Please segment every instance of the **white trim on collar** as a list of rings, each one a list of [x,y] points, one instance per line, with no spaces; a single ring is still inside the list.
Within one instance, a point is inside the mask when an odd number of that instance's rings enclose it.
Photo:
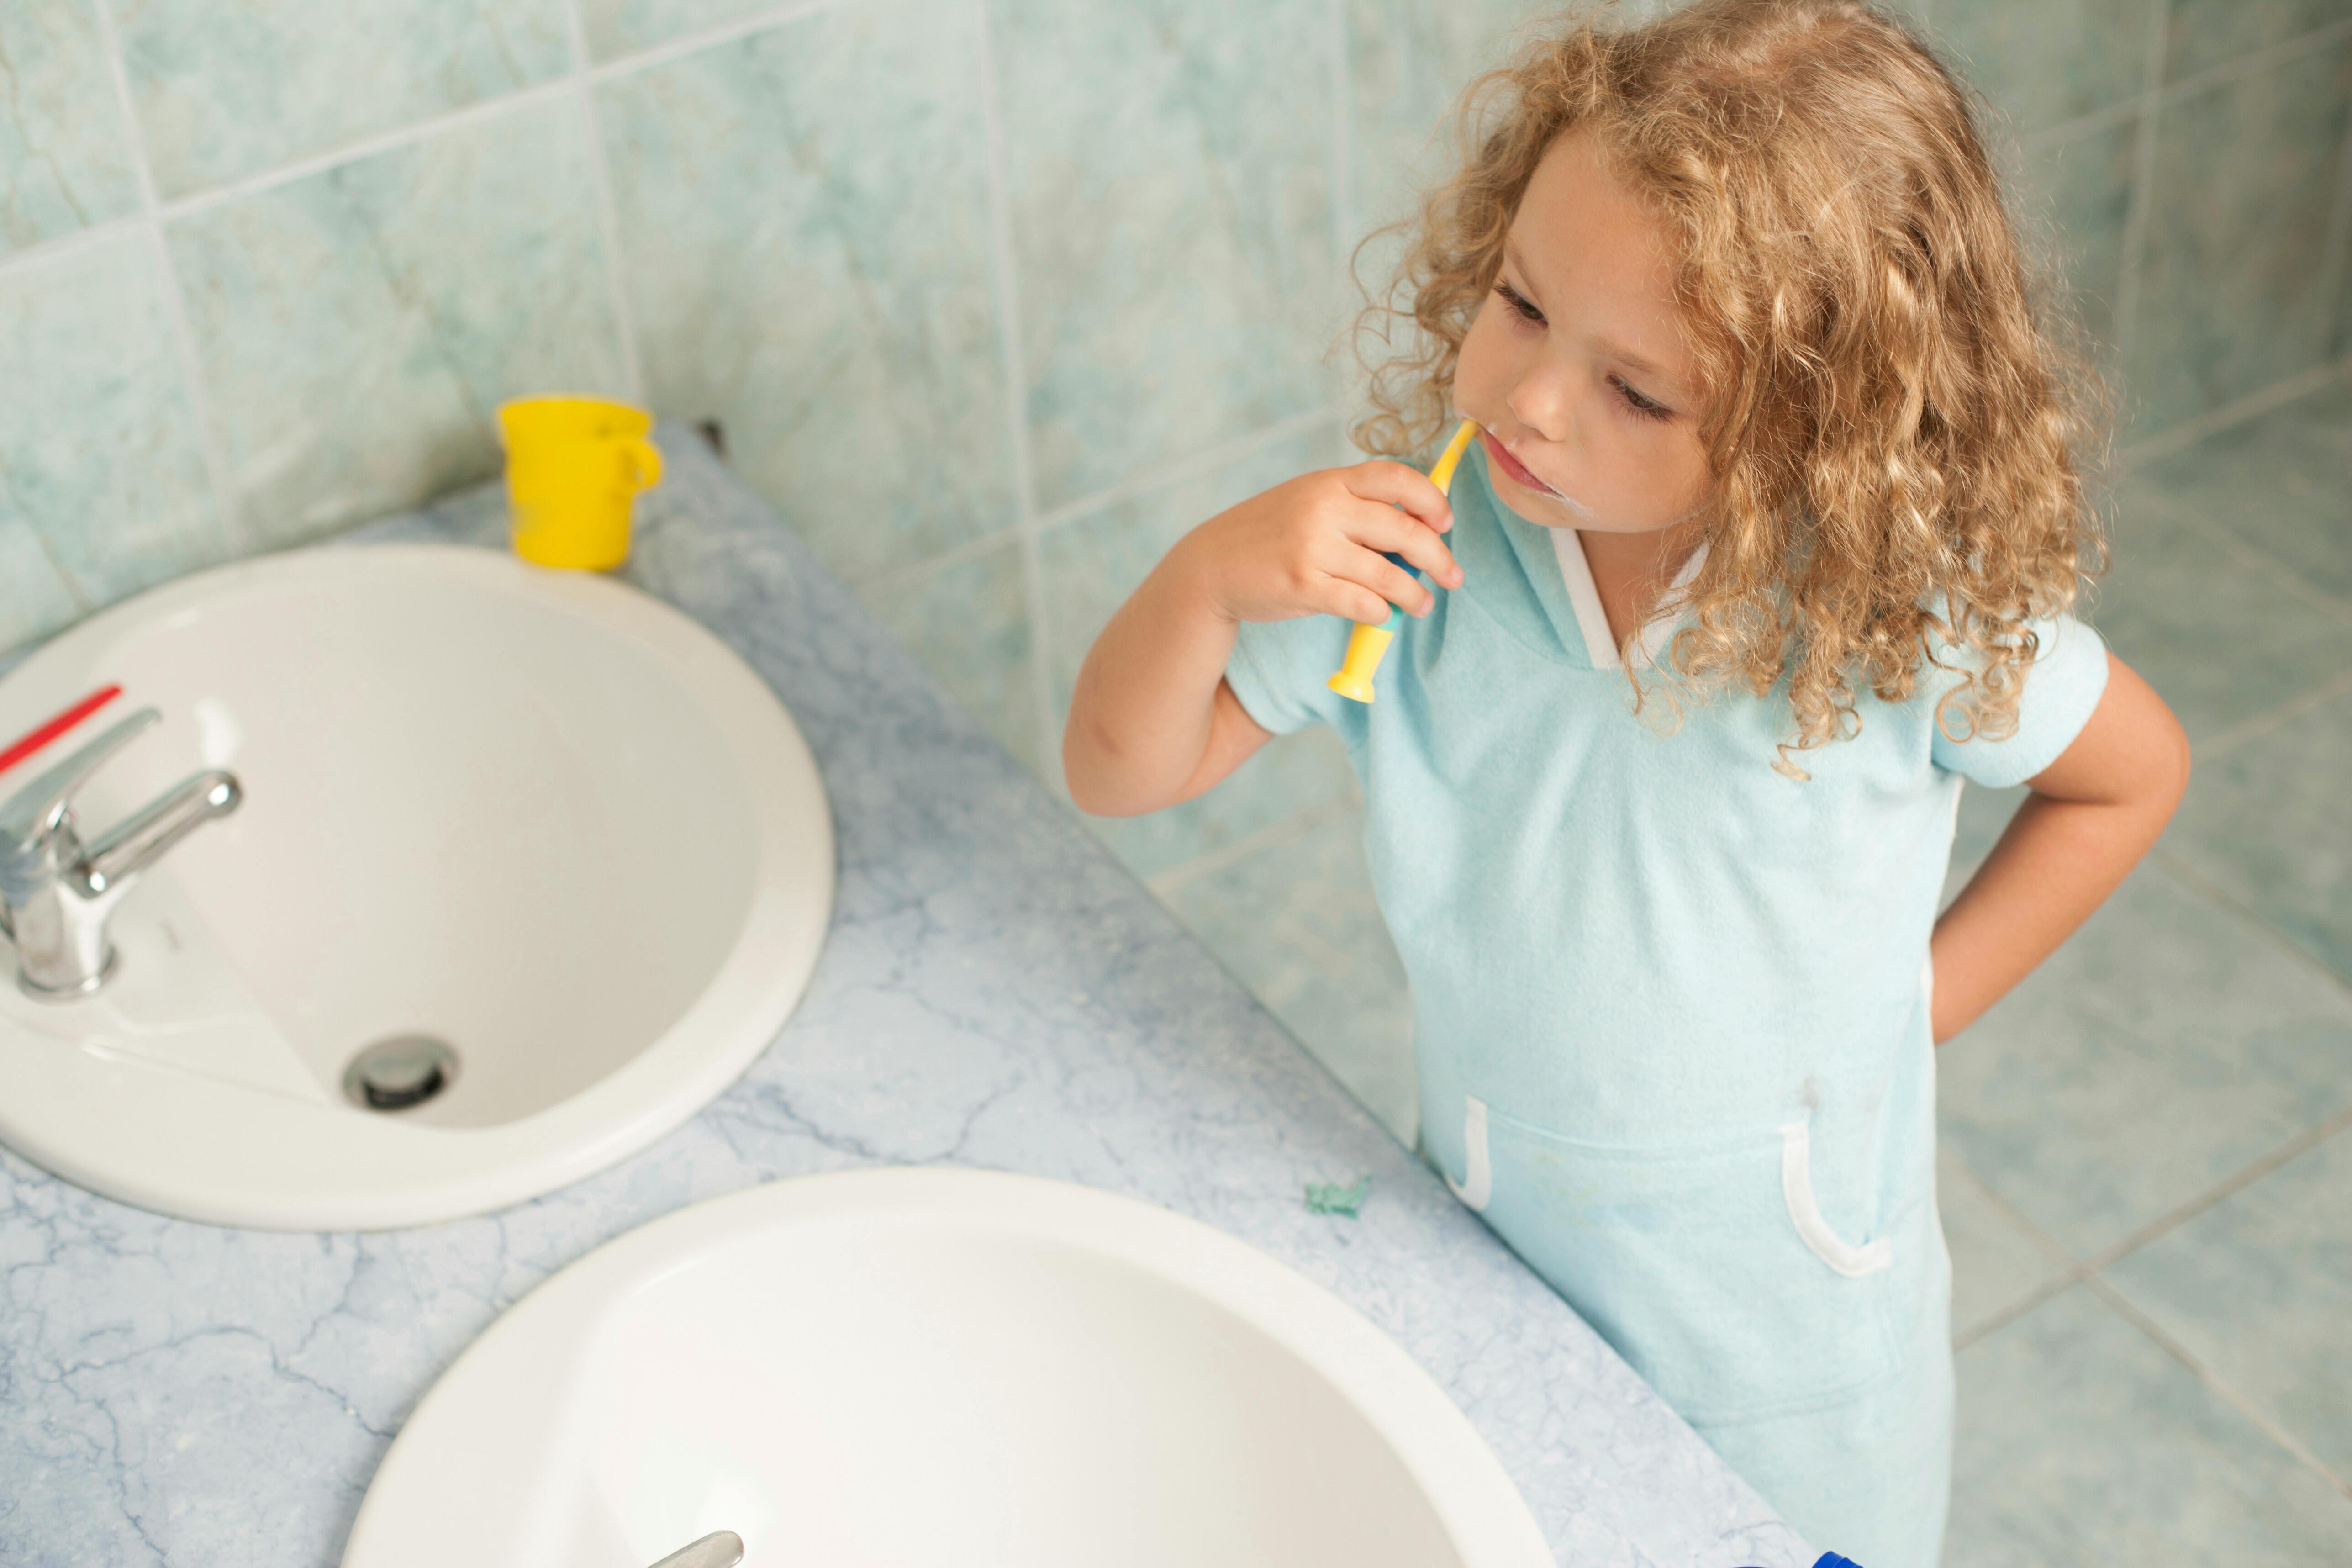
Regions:
[[[1579,530],[1555,527],[1549,531],[1575,617],[1594,669],[1616,669],[1622,667],[1620,652],[1611,640],[1605,611],[1599,597]]]
[[[1612,670],[1622,668],[1621,653],[1610,638],[1605,611],[1601,605],[1579,530],[1557,527],[1549,531],[1568,595],[1594,669]],[[1675,626],[1678,605],[1674,596],[1694,581],[1707,553],[1704,542],[1690,555],[1670,586],[1668,597],[1658,613],[1643,628],[1636,643],[1643,663],[1654,666]]]

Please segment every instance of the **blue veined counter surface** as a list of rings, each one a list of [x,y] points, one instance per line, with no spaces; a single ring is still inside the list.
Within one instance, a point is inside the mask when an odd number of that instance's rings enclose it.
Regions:
[[[1464,1408],[1524,1494],[1562,1563],[1580,1568],[1803,1568],[1813,1557],[1605,1345],[1308,1058],[1052,797],[953,705],[796,538],[690,435],[664,430],[670,478],[643,500],[629,580],[711,626],[779,691],[816,752],[836,815],[841,877],[833,927],[811,989],[784,1031],[741,1080],[683,1128],[626,1163],[572,1187],[491,1215],[404,1232],[316,1236],[241,1232],[162,1218],[94,1196],[0,1153],[0,1563],[11,1568],[288,1568],[334,1563],[377,1462],[414,1404],[470,1340],[541,1279],[605,1240],[682,1205],[768,1180],[873,1164],[967,1164],[1081,1182],[1164,1205],[1245,1239],[1329,1289],[1406,1347]],[[503,545],[504,501],[493,486],[351,535]],[[1359,1219],[1309,1213],[1306,1184],[1373,1180]]]

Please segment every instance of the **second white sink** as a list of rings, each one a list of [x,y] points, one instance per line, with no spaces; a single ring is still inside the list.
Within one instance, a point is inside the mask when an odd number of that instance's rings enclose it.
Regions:
[[[1494,1456],[1427,1373],[1378,1330],[1291,1269],[1211,1227],[1130,1199],[1033,1177],[957,1170],[856,1172],[782,1182],[685,1209],[607,1245],[550,1279],[488,1331],[428,1394],[388,1452],[355,1522],[342,1568],[478,1563],[513,1568],[641,1568],[715,1531],[742,1537],[745,1568],[1549,1568],[1552,1558],[1531,1516]]]

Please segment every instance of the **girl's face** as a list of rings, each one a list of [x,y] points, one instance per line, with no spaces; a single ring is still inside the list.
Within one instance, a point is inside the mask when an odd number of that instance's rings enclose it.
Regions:
[[[1632,534],[1664,529],[1685,520],[1706,500],[1710,483],[1698,431],[1703,390],[1678,328],[1672,296],[1672,258],[1664,228],[1605,164],[1590,132],[1570,132],[1553,142],[1533,175],[1511,226],[1500,273],[1461,347],[1454,390],[1459,412],[1479,423],[1499,498],[1521,517],[1544,525]]]

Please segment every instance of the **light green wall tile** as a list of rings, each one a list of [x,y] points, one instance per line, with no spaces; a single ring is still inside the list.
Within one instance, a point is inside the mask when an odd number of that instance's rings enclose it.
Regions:
[[[2118,103],[2143,89],[2151,24],[2165,0],[2043,0],[2026,5],[2011,0],[1936,0],[1929,35],[2003,120],[2020,134],[2029,134]]]
[[[4,481],[0,483],[0,653],[58,630],[78,617],[83,610],[48,554],[46,545],[28,521],[12,511]]]
[[[1204,520],[1247,497],[1331,460],[1328,432],[1311,432],[1290,437],[1213,472],[1069,522],[1046,533],[1040,541],[1044,601],[1052,626],[1053,690],[1057,722],[1065,722],[1081,664],[1105,624],[1177,540]],[[1352,787],[1353,776],[1342,745],[1328,731],[1278,737],[1226,781],[1192,801],[1137,818],[1089,818],[1089,826],[1139,877],[1149,879],[1229,845],[1305,807],[1329,801]]]
[[[2329,211],[2337,195],[2347,96],[2352,88],[2352,41],[2346,41],[2261,73],[2197,93],[2163,110],[2134,344],[2126,370],[2137,429],[2149,432],[2194,416],[2302,372],[2318,362],[2331,336],[2335,304],[2322,267]]]
[[[2329,614],[2297,598],[2287,573],[2266,562],[2246,562],[2207,525],[2150,499],[2154,492],[2137,479],[2126,485],[2114,530],[2113,563],[2087,612],[2117,657],[2133,666],[2171,707],[2194,743],[2203,742],[2313,690],[2352,664],[2352,617]]]
[[[2177,80],[2269,47],[2283,44],[2352,16],[2342,0],[2174,0],[2168,39],[2167,80]]]
[[[1175,543],[1200,523],[1242,501],[1302,474],[1332,465],[1328,429],[1314,429],[1286,437],[1208,472],[1093,512],[1045,532],[1040,541],[1046,595],[1054,608],[1055,701],[1066,707],[1086,652],[1111,615]]]
[[[133,99],[160,194],[168,200],[551,79],[572,65],[560,0],[117,0],[116,12]]]
[[[2017,154],[2009,190],[2022,244],[2051,283],[2060,287],[2063,304],[2087,341],[2079,347],[2093,361],[2111,368],[2118,325],[2116,314],[2139,125],[2137,117],[2059,140],[2029,143]]]
[[[649,399],[667,415],[720,416],[740,470],[835,569],[855,580],[909,563],[1010,524],[1015,518],[1003,350],[994,308],[976,8],[961,0],[908,0],[827,12],[614,82],[599,93],[632,309],[641,335]]]
[[[1461,4],[1432,5],[1423,0],[1345,0],[1352,107],[1350,211],[1361,231],[1407,217],[1421,189],[1451,172],[1454,164],[1454,114],[1463,91],[1480,73],[1503,64],[1542,26],[1563,16],[1563,7],[1538,0],[1465,0]]]
[[[577,0],[583,31],[592,58],[601,62],[682,38],[699,32],[752,19],[779,8],[774,0]]]
[[[1321,0],[1142,0],[1110,7],[1085,0],[1002,0],[991,12],[1001,91],[1037,500],[1048,510],[1329,401],[1337,387],[1325,364],[1341,320],[1333,193],[1332,18]]]
[[[1318,726],[1275,738],[1212,790],[1192,800],[1139,817],[1087,819],[1089,829],[1139,878],[1150,880],[1227,849],[1250,834],[1271,829],[1300,810],[1337,800],[1354,788],[1354,776],[1343,744],[1330,730]]]
[[[279,545],[415,503],[499,470],[494,407],[506,397],[562,389],[613,395],[623,391],[617,334],[596,222],[585,132],[576,104],[557,102],[524,109],[201,212],[168,230],[245,525],[257,545]]]
[[[1360,810],[1339,812],[1296,837],[1173,889],[1165,898],[1173,912],[1336,1078],[1403,1142],[1413,1143],[1418,1131],[1417,1088],[1412,1063],[1411,1003],[1405,974],[1378,907],[1362,850]]]
[[[150,237],[137,233],[0,275],[0,530],[13,524],[35,531],[79,604],[94,608],[176,574],[221,561],[233,552],[212,498],[200,433],[186,391]],[[35,607],[55,601],[35,589]]]
[[[128,138],[88,0],[22,0],[0,8],[0,254],[50,239],[133,212],[139,204]]]
[[[2329,595],[2352,616],[2352,388],[2341,383],[2136,469],[2130,488],[2157,495],[2187,515],[2234,535],[2292,573],[2305,591]]]
[[[860,591],[864,601],[956,700],[972,712],[1006,750],[1043,778],[1047,765],[1059,766],[1041,752],[1032,635],[1019,545],[1010,539],[971,558],[866,584]]]

